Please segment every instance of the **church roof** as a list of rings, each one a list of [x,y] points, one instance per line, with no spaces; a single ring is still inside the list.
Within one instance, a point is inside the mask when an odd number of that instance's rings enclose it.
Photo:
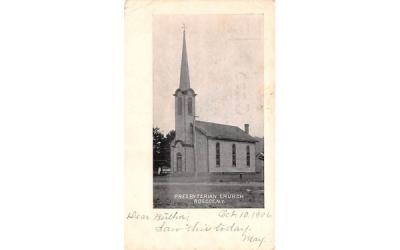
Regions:
[[[235,141],[252,142],[256,142],[259,141],[255,138],[244,132],[243,130],[236,126],[228,125],[213,123],[209,122],[199,121],[196,120],[195,125],[196,128],[201,132],[208,137],[216,139],[229,140]]]

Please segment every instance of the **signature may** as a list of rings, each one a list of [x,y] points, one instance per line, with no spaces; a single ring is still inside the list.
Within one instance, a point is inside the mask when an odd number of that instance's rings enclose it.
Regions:
[[[242,235],[242,240],[243,242],[258,243],[258,247],[259,247],[263,244],[265,237],[257,237],[253,235],[251,235],[245,232],[243,232]]]

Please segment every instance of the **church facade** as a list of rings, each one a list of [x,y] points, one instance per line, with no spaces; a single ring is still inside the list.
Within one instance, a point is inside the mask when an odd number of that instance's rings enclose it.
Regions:
[[[249,134],[249,125],[245,124],[243,130],[236,126],[228,125],[196,120],[196,93],[190,86],[189,71],[185,35],[185,31],[183,31],[183,42],[179,88],[174,92],[175,104],[175,138],[171,143],[171,168],[173,173],[210,173],[233,172],[243,173],[247,172],[251,173],[256,171],[256,144],[259,140]]]

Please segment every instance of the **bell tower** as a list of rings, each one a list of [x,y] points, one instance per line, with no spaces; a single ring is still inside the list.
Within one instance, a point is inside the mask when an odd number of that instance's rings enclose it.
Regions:
[[[183,40],[181,60],[180,77],[179,88],[174,92],[175,102],[175,138],[173,144],[171,147],[171,166],[174,173],[184,172],[189,173],[195,173],[194,136],[195,103],[196,94],[190,86],[189,70],[185,33],[185,26],[183,26]]]
[[[176,140],[179,140],[188,145],[193,145],[193,128],[195,113],[195,97],[196,95],[193,89],[190,88],[190,83],[188,61],[186,45],[185,32],[185,27],[183,33],[183,42],[181,62],[180,76],[180,80],[179,87],[175,92],[175,122]]]

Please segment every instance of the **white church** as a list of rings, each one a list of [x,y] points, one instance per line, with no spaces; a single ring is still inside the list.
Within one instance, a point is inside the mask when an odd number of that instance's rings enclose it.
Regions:
[[[191,173],[195,174],[199,173],[244,172],[252,173],[256,171],[256,151],[256,144],[259,140],[249,134],[249,125],[245,124],[243,130],[236,126],[215,123],[195,120],[195,116],[196,104],[196,93],[190,86],[189,72],[185,36],[185,29],[183,32],[183,43],[181,63],[180,81],[179,88],[174,92],[175,102],[175,129],[176,133],[175,138],[171,143],[171,169],[173,173]]]

